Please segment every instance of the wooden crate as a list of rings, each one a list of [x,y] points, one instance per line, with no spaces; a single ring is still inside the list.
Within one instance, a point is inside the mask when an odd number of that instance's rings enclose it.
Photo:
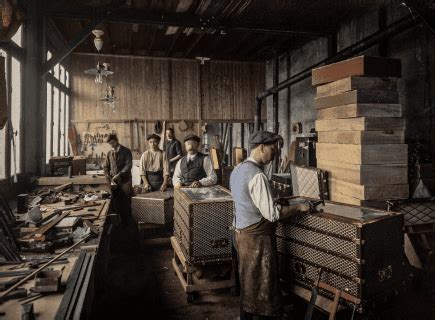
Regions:
[[[364,165],[341,163],[323,160],[317,160],[317,167],[328,172],[328,176],[333,179],[339,180],[356,184],[365,185],[376,185],[383,184],[387,185],[394,184],[408,184],[408,166],[405,164],[392,165],[394,164],[378,165]]]
[[[408,160],[408,147],[406,144],[362,145],[340,144],[316,143],[316,153],[317,159],[355,164],[407,164]]]
[[[401,77],[401,61],[398,59],[380,57],[360,56],[321,67],[312,70],[312,85],[318,85],[327,83],[353,76],[389,77]]]
[[[409,188],[408,184],[402,184],[396,185],[392,184],[388,185],[384,184],[374,185],[363,185],[351,183],[330,178],[329,181],[329,190],[331,194],[338,193],[349,196],[355,198],[363,200],[386,199],[398,199],[407,198],[409,195]]]
[[[362,117],[400,117],[403,115],[402,110],[402,106],[399,104],[370,104],[359,103],[353,104],[344,105],[322,109],[317,110],[317,120],[340,119]]]
[[[314,103],[316,109],[321,109],[345,105],[352,104],[360,103],[369,104],[399,104],[399,93],[396,91],[365,90],[354,90],[335,95],[315,98]]]
[[[321,97],[334,95],[349,91],[358,89],[363,90],[372,90],[397,91],[397,79],[395,78],[364,77],[352,76],[332,82],[327,84],[321,85],[316,88],[316,96]]]
[[[403,144],[405,141],[405,136],[404,131],[334,131],[324,132],[320,131],[322,132],[318,132],[318,142],[321,143],[344,144],[365,145],[397,144]]]
[[[385,131],[389,132],[394,131],[405,131],[405,118],[394,118],[386,117],[388,118],[376,117],[357,117],[359,118],[343,119],[321,120],[315,120],[315,125],[316,131],[335,131],[339,130],[342,131]]]

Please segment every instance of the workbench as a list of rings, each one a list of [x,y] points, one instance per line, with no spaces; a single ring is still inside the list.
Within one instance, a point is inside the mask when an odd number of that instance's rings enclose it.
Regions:
[[[68,258],[69,263],[63,264],[55,264],[48,266],[55,270],[59,270],[64,266],[61,282],[63,286],[62,293],[57,293],[45,294],[40,298],[29,302],[34,304],[34,311],[36,319],[49,320],[54,319],[63,299],[65,286],[81,251],[85,250],[96,254],[92,266],[88,266],[91,270],[90,280],[86,284],[87,287],[82,287],[81,290],[86,293],[86,298],[87,304],[80,305],[76,305],[74,309],[81,308],[77,312],[81,314],[88,313],[87,309],[92,302],[93,294],[93,289],[95,286],[95,272],[97,263],[103,259],[107,258],[106,242],[108,225],[109,225],[107,217],[110,209],[110,200],[100,200],[95,213],[98,217],[94,222],[94,226],[100,231],[99,236],[84,243],[75,250],[68,253],[64,256]],[[0,319],[21,319],[22,312],[22,308],[21,304],[27,301],[18,301],[21,299],[13,299],[0,304]],[[30,280],[20,287],[28,289],[28,296],[34,295],[29,290],[34,284],[34,280]],[[0,265],[0,272],[10,271],[11,265]],[[47,256],[47,254],[32,254],[32,258]],[[2,277],[0,281],[6,281],[12,278]],[[62,252],[66,248],[60,248],[55,254]],[[82,208],[83,212],[88,208]],[[79,209],[75,214],[80,213]],[[60,202],[58,206],[63,206]],[[52,207],[56,206],[54,203]]]
[[[106,177],[103,175],[89,174],[85,174],[87,175],[82,175],[70,177],[65,176],[53,177],[41,177],[36,180],[36,185],[41,186],[55,186],[69,183],[73,183],[73,185],[106,185],[107,183]]]

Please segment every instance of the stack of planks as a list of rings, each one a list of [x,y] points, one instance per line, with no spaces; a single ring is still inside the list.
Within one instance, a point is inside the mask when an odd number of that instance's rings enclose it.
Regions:
[[[397,78],[401,76],[401,67],[400,60],[377,57],[361,56],[312,70],[312,84],[317,87],[317,95],[315,99],[315,107],[317,112],[316,129],[318,136],[316,155],[318,168],[328,171],[330,179],[330,200],[361,206],[371,206],[380,203],[379,200],[407,198],[409,193],[407,164],[408,160],[408,149],[404,142],[405,120],[402,116],[402,107],[399,103],[399,95],[397,91]]]

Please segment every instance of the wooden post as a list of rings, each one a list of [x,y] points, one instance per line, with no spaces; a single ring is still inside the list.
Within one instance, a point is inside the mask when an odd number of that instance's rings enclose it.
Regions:
[[[42,10],[44,10],[44,1],[42,4],[38,1],[29,1],[26,8],[25,41],[26,54],[25,56],[23,84],[24,95],[23,114],[23,127],[24,127],[22,140],[23,146],[22,150],[24,151],[22,156],[24,172],[28,175],[35,174],[39,174],[42,149],[41,147],[43,138],[42,129],[43,119],[41,119],[40,104],[40,81],[39,70],[42,60],[41,40],[42,32]]]

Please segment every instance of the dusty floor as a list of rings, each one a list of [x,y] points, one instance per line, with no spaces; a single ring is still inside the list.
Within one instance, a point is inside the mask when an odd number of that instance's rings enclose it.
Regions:
[[[109,264],[110,276],[106,279],[104,288],[97,298],[95,318],[104,319],[238,319],[239,311],[239,297],[231,296],[230,290],[224,290],[200,293],[196,298],[195,303],[187,303],[186,296],[172,267],[171,261],[173,254],[168,238],[159,240],[145,240],[145,246],[131,245],[131,240],[137,240],[139,236],[130,231],[130,237],[124,238],[118,230],[113,235],[111,247],[112,255]],[[429,291],[421,291],[417,294],[409,290],[409,295],[396,301],[393,308],[384,314],[380,314],[376,319],[388,320],[425,320],[435,319],[431,313],[431,300]],[[288,304],[290,300],[293,306],[287,306],[287,310],[292,310],[291,315],[285,318],[294,320],[303,319],[307,304],[298,298],[292,297],[286,299]],[[316,311],[312,320],[327,320],[328,316]],[[351,319],[351,314],[344,312],[336,319]]]

